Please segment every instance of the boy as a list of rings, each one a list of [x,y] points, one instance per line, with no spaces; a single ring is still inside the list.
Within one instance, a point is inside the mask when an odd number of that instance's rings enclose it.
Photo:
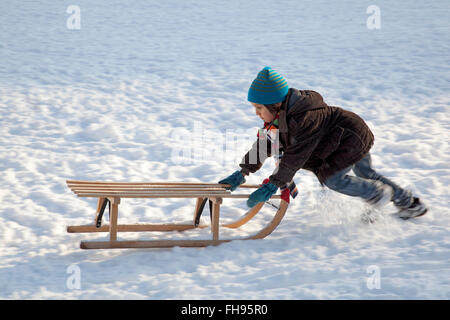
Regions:
[[[264,67],[252,83],[248,92],[248,100],[254,107],[257,115],[264,121],[264,130],[259,130],[258,139],[244,157],[240,165],[241,169],[218,183],[232,185],[227,188],[233,190],[246,181],[244,177],[259,170],[267,157],[276,154],[280,156],[276,171],[269,177],[269,181],[251,194],[247,202],[249,207],[253,207],[259,202],[266,202],[280,188],[286,188],[291,182],[296,172],[301,169],[312,171],[317,177],[321,184],[333,190],[347,195],[360,197],[375,208],[380,209],[391,200],[399,210],[399,216],[404,219],[421,216],[427,212],[427,208],[409,191],[403,189],[388,179],[377,173],[371,166],[371,157],[369,151],[373,145],[374,136],[364,121],[356,114],[341,108],[327,105],[320,94],[314,91],[289,88],[285,79],[270,67]],[[356,176],[347,175],[352,169]]]

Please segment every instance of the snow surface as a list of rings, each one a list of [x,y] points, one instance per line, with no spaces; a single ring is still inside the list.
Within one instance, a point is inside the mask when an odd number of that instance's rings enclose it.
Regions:
[[[0,8],[0,298],[7,299],[450,299],[449,119],[450,1],[236,1],[84,1],[22,1],[2,0]],[[268,238],[258,241],[236,242],[200,249],[80,250],[80,240],[107,239],[107,234],[67,234],[65,226],[92,223],[97,200],[75,197],[64,184],[66,179],[129,181],[189,181],[216,182],[236,170],[239,161],[252,142],[261,123],[246,100],[247,89],[259,70],[268,64],[284,76],[292,87],[320,91],[328,104],[341,106],[362,115],[377,137],[372,153],[375,168],[401,185],[412,189],[431,208],[426,216],[405,222],[386,213],[372,226],[360,223],[363,202],[322,188],[312,174],[300,171],[295,178],[300,190],[279,227]],[[120,223],[191,221],[195,200],[123,200],[120,206]],[[275,213],[269,206],[241,230],[221,230],[222,237],[237,237],[258,231]],[[118,235],[122,238],[159,239],[163,237],[209,239],[208,228],[173,235],[142,233]],[[245,201],[224,200],[221,221],[230,221],[245,213]],[[71,30],[66,26],[70,4],[81,8],[81,30]],[[370,30],[366,24],[370,4],[380,7],[381,29]],[[246,180],[258,184],[274,170],[272,159],[260,171]],[[226,135],[235,132],[240,143],[227,145]],[[79,288],[71,282],[78,274]]]

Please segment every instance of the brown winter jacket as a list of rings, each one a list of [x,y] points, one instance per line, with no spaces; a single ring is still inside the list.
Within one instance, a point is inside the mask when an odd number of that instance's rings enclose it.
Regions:
[[[279,120],[279,130],[280,148],[283,154],[276,171],[270,177],[270,182],[280,187],[291,181],[295,174],[300,168],[314,172],[321,183],[333,174],[354,164],[360,160],[368,153],[374,142],[374,136],[364,121],[356,114],[341,108],[327,105],[319,93],[309,90],[299,90],[290,88],[287,97],[282,105]],[[260,169],[265,159],[259,156],[255,158],[250,155],[251,149],[243,159],[240,165],[242,173],[247,175]],[[267,156],[271,156],[272,152],[270,143],[267,143]],[[253,163],[249,159],[256,159]],[[257,142],[254,146],[256,152]]]

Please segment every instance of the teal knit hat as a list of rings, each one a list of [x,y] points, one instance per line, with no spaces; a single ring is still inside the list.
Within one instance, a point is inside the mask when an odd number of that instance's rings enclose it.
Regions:
[[[257,78],[253,80],[248,92],[248,101],[259,104],[271,104],[275,103],[282,102],[287,94],[289,89],[288,85],[286,81],[283,77],[270,67],[266,67],[258,73]]]

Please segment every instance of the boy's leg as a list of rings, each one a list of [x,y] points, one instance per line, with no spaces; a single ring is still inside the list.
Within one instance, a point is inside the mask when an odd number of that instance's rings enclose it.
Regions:
[[[355,176],[351,176],[347,174],[354,166],[351,166],[338,172],[328,178],[324,183],[327,187],[337,192],[345,194],[351,196],[355,196],[360,197],[367,200],[374,198],[379,192],[377,185],[373,181],[365,179],[361,177]]]
[[[406,208],[410,206],[414,200],[411,192],[403,189],[399,186],[387,178],[377,173],[372,167],[372,162],[371,157],[369,153],[361,160],[354,165],[353,168],[354,173],[359,177],[367,179],[376,180],[381,182],[392,187],[394,192],[393,197],[393,201],[395,205],[402,208]]]

